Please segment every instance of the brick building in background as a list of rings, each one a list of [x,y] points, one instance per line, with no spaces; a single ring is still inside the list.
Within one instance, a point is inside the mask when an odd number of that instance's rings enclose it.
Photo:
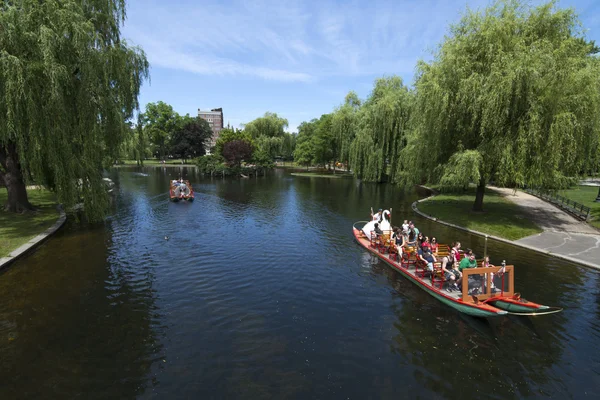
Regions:
[[[219,136],[220,132],[223,128],[223,113],[222,108],[216,108],[209,111],[203,111],[200,109],[198,109],[198,116],[208,122],[213,132],[213,135],[210,140],[207,151],[207,155],[210,151],[210,150],[215,144]]]

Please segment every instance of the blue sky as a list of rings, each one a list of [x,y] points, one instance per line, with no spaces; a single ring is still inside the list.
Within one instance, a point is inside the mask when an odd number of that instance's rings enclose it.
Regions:
[[[483,0],[456,1],[452,0],[340,1],[254,1],[128,0],[127,20],[121,32],[128,42],[143,47],[151,64],[151,78],[141,89],[140,104],[143,109],[148,102],[165,101],[181,114],[197,115],[197,109],[223,108],[225,122],[237,127],[270,111],[288,119],[290,132],[297,131],[298,124],[329,112],[339,105],[348,91],[355,90],[361,98],[367,97],[377,76],[400,75],[407,84],[412,84],[417,59],[428,59],[447,31],[449,24],[457,22],[467,6],[477,9],[491,3]],[[587,31],[587,37],[600,43],[600,0],[562,0],[559,7],[574,7]]]

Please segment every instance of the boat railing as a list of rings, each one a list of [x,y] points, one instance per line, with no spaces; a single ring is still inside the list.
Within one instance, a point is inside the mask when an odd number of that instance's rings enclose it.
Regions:
[[[514,295],[514,265],[506,265],[508,266],[466,268],[462,270],[462,301],[473,302],[475,297],[479,301],[484,301],[490,298],[499,296],[510,297]]]

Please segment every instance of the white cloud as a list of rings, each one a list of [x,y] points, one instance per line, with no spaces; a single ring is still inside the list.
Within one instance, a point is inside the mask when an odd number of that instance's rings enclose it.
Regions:
[[[447,26],[445,9],[455,8],[440,0],[433,0],[416,3],[411,1],[347,3],[342,6],[325,2],[235,1],[231,3],[160,2],[156,0],[132,0],[125,27],[125,35],[144,48],[153,64],[168,68],[184,70],[204,75],[242,75],[286,82],[305,82],[339,76],[377,75],[412,72],[415,64],[431,40],[438,41]]]
[[[296,81],[307,82],[311,80],[311,76],[305,73],[271,68],[254,66],[240,63],[230,59],[213,56],[209,54],[187,52],[175,49],[166,42],[147,39],[144,48],[148,55],[149,60],[152,65],[182,70],[203,75],[232,75],[255,76],[267,80],[290,82]]]

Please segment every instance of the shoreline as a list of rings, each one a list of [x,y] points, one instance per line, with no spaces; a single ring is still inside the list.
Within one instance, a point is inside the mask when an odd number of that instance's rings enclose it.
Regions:
[[[528,245],[519,243],[493,235],[484,233],[466,228],[461,226],[440,220],[423,212],[418,209],[417,204],[423,202],[427,201],[439,194],[434,189],[421,185],[418,186],[424,188],[431,192],[431,195],[423,199],[418,200],[412,203],[411,207],[414,212],[423,217],[438,223],[473,234],[499,241],[508,244],[558,258],[581,265],[598,270],[600,270],[600,265],[588,262],[584,260],[578,259],[565,255],[553,252]]]
[[[14,262],[25,255],[31,252],[60,229],[66,221],[66,214],[61,205],[57,205],[57,209],[59,212],[59,217],[53,225],[31,239],[14,250],[7,256],[0,258],[0,271],[4,271],[6,269]]]

